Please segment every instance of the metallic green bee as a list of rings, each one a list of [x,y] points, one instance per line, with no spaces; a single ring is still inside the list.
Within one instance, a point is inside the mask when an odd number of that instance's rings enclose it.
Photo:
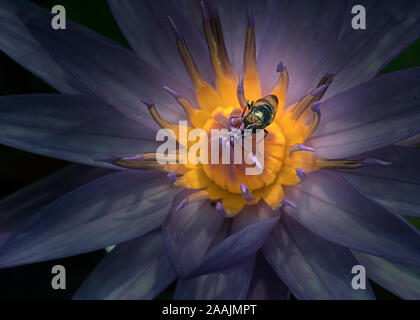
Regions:
[[[265,128],[271,124],[275,117],[278,107],[278,98],[274,95],[268,95],[265,97],[260,99],[255,102],[247,103],[240,117],[231,117],[231,123],[233,122],[232,119],[236,119],[234,127],[238,128],[242,127],[242,134],[246,130],[253,130],[250,132],[255,133],[257,129],[264,129],[265,134],[264,138],[268,133]],[[247,109],[250,112],[246,113]]]

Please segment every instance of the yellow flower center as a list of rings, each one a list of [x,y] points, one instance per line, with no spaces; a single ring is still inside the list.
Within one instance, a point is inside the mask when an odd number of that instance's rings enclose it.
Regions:
[[[245,163],[237,164],[232,161],[226,164],[221,163],[217,164],[190,163],[162,164],[156,161],[159,155],[155,153],[138,155],[131,157],[112,159],[113,164],[127,168],[160,170],[169,172],[168,177],[177,186],[198,190],[183,201],[179,209],[191,202],[203,199],[210,199],[217,202],[216,208],[220,209],[228,216],[234,216],[246,205],[253,205],[263,200],[273,209],[279,208],[283,203],[283,186],[292,185],[302,182],[309,172],[325,168],[357,168],[364,165],[364,161],[354,160],[328,160],[316,156],[313,149],[303,144],[317,127],[320,120],[319,102],[332,80],[332,75],[326,74],[314,89],[295,104],[285,107],[285,100],[289,83],[289,74],[283,63],[277,65],[278,78],[271,91],[263,95],[274,95],[278,101],[274,118],[264,128],[268,133],[264,140],[264,165],[260,175],[247,175],[245,169],[251,165]],[[212,129],[230,129],[231,118],[246,113],[248,102],[256,101],[262,98],[260,79],[256,66],[255,27],[251,12],[248,9],[248,24],[244,53],[243,76],[240,78],[231,65],[225,46],[220,19],[216,12],[208,9],[205,0],[202,4],[204,29],[210,57],[216,79],[215,88],[203,79],[185,41],[180,34],[173,20],[169,19],[176,34],[177,47],[193,85],[200,109],[194,109],[189,101],[169,88],[165,88],[176,100],[183,109],[193,127],[203,129],[210,135]],[[162,119],[153,103],[145,101],[152,117],[160,127],[173,130],[178,141],[182,131],[188,131],[193,128],[181,128]]]
[[[246,175],[245,170],[249,165],[245,163],[234,164],[232,160],[229,164],[187,164],[188,170],[178,184],[188,188],[205,190],[208,198],[217,201],[221,201],[230,216],[236,214],[247,204],[254,204],[262,199],[273,208],[277,208],[282,204],[283,196],[283,185],[292,185],[298,183],[300,179],[296,172],[296,168],[301,168],[308,172],[313,169],[315,158],[313,152],[306,151],[292,152],[293,146],[304,142],[309,132],[311,111],[306,110],[297,121],[293,116],[293,107],[283,110],[285,105],[279,105],[275,120],[265,129],[269,132],[264,141],[264,166],[261,175]],[[229,84],[230,90],[230,96],[225,87],[219,89],[224,91],[223,96],[220,91],[208,92],[216,89],[209,86],[196,91],[198,98],[207,107],[195,112],[190,113],[190,121],[195,127],[202,128],[210,135],[210,129],[228,129],[231,117],[240,115],[243,111],[236,98],[236,83],[232,83],[224,74],[218,74],[217,83]],[[254,93],[251,99],[261,98],[257,71],[244,78],[245,94],[249,91]],[[250,203],[242,196],[241,184],[245,184],[252,193],[255,199]],[[285,96],[281,96],[278,90],[271,93],[280,95],[280,100],[284,104]],[[205,97],[211,97],[217,94],[218,99],[205,100]],[[220,97],[224,96],[226,100]]]

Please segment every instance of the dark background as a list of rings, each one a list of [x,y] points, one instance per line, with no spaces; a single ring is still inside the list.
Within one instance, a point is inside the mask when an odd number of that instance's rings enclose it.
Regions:
[[[105,249],[73,257],[13,268],[0,270],[0,300],[21,299],[70,299],[76,290],[93,269],[106,254]],[[0,199],[37,180],[67,165],[68,162],[45,157],[0,145]],[[92,29],[110,38],[124,46],[129,47],[118,27],[111,13],[105,0],[32,0],[49,10],[56,4],[65,5],[67,17]],[[53,89],[16,63],[0,51],[0,95],[6,95],[36,93],[54,93]],[[420,66],[420,40],[417,40],[385,68],[384,72],[389,72],[413,66]],[[51,268],[57,264],[65,266],[67,271],[67,290],[52,290],[51,285]],[[393,295],[377,285],[373,284],[378,299],[399,299]],[[163,299],[171,298],[174,288],[174,283],[158,298]],[[410,219],[410,221],[420,228],[420,219]]]

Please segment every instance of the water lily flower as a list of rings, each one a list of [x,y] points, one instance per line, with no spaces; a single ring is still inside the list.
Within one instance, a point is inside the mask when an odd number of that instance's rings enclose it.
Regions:
[[[110,7],[132,50],[126,49],[98,34],[68,20],[66,30],[52,30],[50,13],[26,1],[1,1],[0,6],[0,49],[61,93],[0,97],[0,142],[12,147],[76,163],[0,201],[0,267],[4,268],[80,254],[115,245],[75,294],[75,299],[152,299],[176,280],[175,299],[289,299],[291,292],[297,299],[375,299],[368,281],[364,290],[352,289],[352,266],[363,265],[370,279],[404,299],[420,299],[420,235],[404,216],[420,216],[420,150],[412,147],[420,130],[420,67],[380,75],[383,68],[420,35],[419,3],[415,1],[355,1],[367,7],[368,25],[366,30],[351,29],[351,1],[220,1],[108,0]],[[274,121],[266,128],[263,173],[255,176],[243,174],[247,164],[162,164],[156,161],[156,132],[161,128],[173,129],[179,135],[178,121],[188,121],[188,128],[216,129],[231,127],[231,117],[240,113],[247,101],[254,101],[271,94],[277,99],[278,108]]]

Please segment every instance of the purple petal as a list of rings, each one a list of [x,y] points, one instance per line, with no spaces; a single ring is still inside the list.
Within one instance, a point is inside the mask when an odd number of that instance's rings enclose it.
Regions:
[[[218,232],[225,229],[226,221],[217,212],[215,208],[211,206],[209,201],[205,200],[193,202],[178,212],[174,211],[183,200],[191,191],[183,191],[175,196],[172,206],[172,209],[163,225],[163,233],[168,254],[179,276],[184,277],[191,273],[198,266],[216,237]]]
[[[280,216],[280,212],[277,210],[272,210],[265,202],[261,202],[255,206],[246,206],[234,219],[231,228],[231,233],[234,234],[239,232],[251,225],[262,221]]]
[[[277,17],[280,1],[241,0],[236,1],[212,0],[210,2],[213,8],[216,8],[219,14],[223,30],[227,53],[234,68],[238,74],[242,74],[243,70],[243,63],[244,47],[246,32],[248,21],[247,4],[249,6],[255,21],[256,44],[257,52],[265,49],[263,42],[264,36],[268,30],[269,23]],[[191,12],[191,18],[201,30],[202,29],[200,1],[190,0],[186,0],[187,10]],[[272,66],[275,71],[276,63]]]
[[[361,265],[365,266],[368,277],[376,283],[395,294],[404,299],[420,300],[420,268],[393,262],[374,256],[355,251],[352,252]]]
[[[408,0],[403,1],[357,0],[351,0],[343,21],[350,22],[341,24],[340,36],[337,45],[325,67],[325,71],[335,71],[337,75],[334,80],[324,99],[331,97],[340,92],[362,83],[373,78],[407,47],[419,37],[420,23],[418,13],[420,9],[420,2]],[[350,21],[355,16],[351,12],[352,6],[357,4],[365,6],[367,14],[367,28],[363,30],[353,30]]]
[[[263,255],[258,254],[255,263],[254,272],[247,297],[248,300],[289,300],[290,296],[290,292],[288,288],[280,279],[265,259]]]
[[[50,20],[46,21],[41,17],[29,14],[22,16],[28,29],[31,33],[54,58],[58,61],[61,66],[88,87],[94,93],[126,115],[152,129],[158,129],[157,125],[152,121],[147,109],[140,100],[145,98],[153,100],[162,116],[168,121],[173,122],[187,119],[180,107],[173,103],[173,99],[163,91],[163,85],[170,87],[191,101],[196,101],[193,91],[168,74],[161,72],[129,51],[78,25],[67,22],[67,29],[57,32],[50,27]]]
[[[420,81],[420,67],[416,67],[386,74],[342,93],[322,103],[321,108],[322,115],[320,124],[314,135],[307,143],[316,148],[319,155],[328,158],[343,158],[390,145],[414,135],[420,132]]]
[[[305,183],[287,188],[284,196],[296,203],[297,208],[292,211],[285,207],[285,211],[289,212],[292,217],[314,233],[340,245],[400,262],[416,265],[420,265],[420,239],[418,231],[402,217],[387,210],[373,201],[363,196],[344,179],[330,171],[319,171],[310,174]]]
[[[37,181],[30,185],[4,198],[0,202],[0,206],[2,213],[0,216],[0,243],[4,241],[14,233],[30,216],[34,214],[44,206],[55,200],[59,197],[77,188],[106,174],[114,172],[104,168],[98,168],[80,165],[70,165],[46,177]]]
[[[409,138],[399,142],[396,144],[403,146],[412,147],[416,147],[420,146],[420,133]]]
[[[190,85],[190,81],[177,50],[175,38],[168,19],[169,16],[173,20],[180,32],[180,35],[184,38],[199,69],[203,76],[210,82],[213,77],[212,69],[208,55],[207,46],[204,38],[192,19],[187,15],[187,11],[181,4],[174,1],[164,1],[110,0],[108,2],[120,27],[127,39],[133,49],[140,58],[157,68],[171,74],[188,86]]]
[[[166,216],[173,197],[177,190],[171,187],[163,173],[155,172],[141,172],[128,170],[108,175],[79,188],[44,207],[28,220],[26,224],[0,246],[0,267],[7,267],[70,256],[95,250],[123,242],[142,235],[156,228],[161,225]]]
[[[274,217],[257,222],[249,225],[237,232],[232,231],[227,238],[214,248],[205,256],[200,265],[193,273],[193,276],[220,271],[232,267],[240,261],[247,259],[250,255],[255,255],[259,249],[260,249],[279,220],[280,216],[274,216]]]
[[[88,89],[76,80],[57,63],[39,44],[28,31],[18,16],[18,11],[23,10],[30,12],[35,12],[50,19],[50,15],[47,11],[36,5],[25,1],[17,0],[13,1],[0,1],[0,50],[2,51],[26,69],[30,71],[50,85],[50,86],[63,93],[89,93]]]
[[[390,146],[385,148],[374,151],[358,156],[358,158],[374,157],[383,160],[393,162],[390,166],[385,167],[381,166],[365,167],[355,170],[343,170],[339,173],[357,189],[364,194],[385,206],[392,211],[403,215],[420,217],[420,200],[419,196],[420,184],[420,172],[419,168],[420,160],[420,150],[413,148],[397,146]]]
[[[110,154],[117,156],[131,155],[140,152],[151,152],[157,148],[155,133],[123,115],[110,106],[93,97],[79,95],[41,94],[39,95],[0,96],[0,142],[6,145],[43,155],[85,164],[110,167],[111,165],[94,161],[95,158]]]
[[[77,300],[114,300],[153,299],[171,283],[176,279],[176,275],[165,253],[165,248],[160,230],[158,230],[119,245],[107,255],[93,271],[78,290],[73,298]]]
[[[227,52],[233,67],[240,74],[242,75],[244,47],[247,24],[247,7],[246,9],[247,2],[243,0],[235,1],[211,0],[213,1],[209,1],[217,10],[219,14],[224,34],[225,43]]]
[[[294,103],[313,88],[315,81],[319,76],[323,65],[327,60],[336,42],[344,17],[346,6],[344,1],[308,1],[300,0],[281,3],[276,10],[268,14],[272,17],[258,54],[258,67],[259,73],[262,77],[262,93],[266,94],[271,91],[277,79],[276,68],[277,63],[281,59],[287,67],[290,77],[289,89],[287,94],[286,105]]]
[[[354,290],[351,285],[353,276],[351,272],[352,266],[359,264],[348,249],[332,243],[316,235],[303,227],[286,214],[274,230],[264,246],[262,251],[266,259],[284,282],[298,299],[371,299],[375,298],[368,283],[367,290]]]
[[[214,207],[210,205],[209,201],[198,201],[190,204],[177,213],[175,210],[190,191],[183,191],[175,197],[171,212],[163,225],[163,232],[169,255],[179,276],[183,278],[194,277],[207,273],[218,272],[232,267],[239,262],[255,254],[262,245],[279,218],[271,209],[269,213],[264,212],[265,207],[255,214],[256,206],[249,207],[241,212],[232,222],[231,219],[223,219]]]
[[[255,257],[251,257],[242,263],[222,273],[216,273],[205,275],[195,278],[185,280],[179,279],[177,283],[174,299],[181,300],[242,300],[246,298],[249,288],[253,272]]]

